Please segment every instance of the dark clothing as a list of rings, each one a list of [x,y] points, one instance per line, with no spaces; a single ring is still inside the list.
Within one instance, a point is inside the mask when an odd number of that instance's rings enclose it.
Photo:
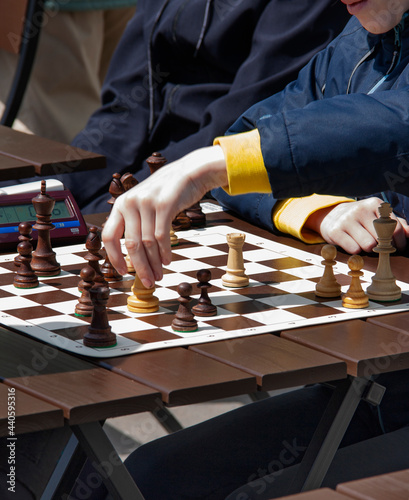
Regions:
[[[344,28],[349,16],[343,4],[328,0],[186,0],[139,0],[135,16],[129,24],[115,53],[103,87],[102,106],[90,119],[86,127],[73,141],[73,145],[106,155],[108,168],[104,170],[64,175],[59,177],[72,192],[84,213],[107,211],[108,190],[113,173],[132,171],[140,181],[149,174],[144,160],[155,151],[160,151],[170,162],[197,148],[210,145],[215,137],[224,134],[241,113],[255,103],[280,90],[295,78],[300,70],[318,50],[322,49]]]
[[[146,500],[223,500],[241,485],[248,484],[245,489],[246,495],[240,492],[227,498],[237,500],[264,500],[285,495],[292,478],[284,473],[285,469],[299,463],[333,391],[321,385],[309,387],[253,403],[142,446],[132,453],[125,462]],[[335,487],[338,479],[345,481],[409,466],[409,456],[407,452],[409,432],[405,432],[405,440],[395,442],[393,447],[366,448],[373,451],[370,455],[365,451],[366,442],[360,446],[361,458],[365,460],[365,465],[358,468],[354,450],[349,454],[347,447],[382,436],[381,442],[388,442],[387,435],[383,435],[384,431],[391,433],[409,424],[409,404],[407,384],[408,370],[380,375],[376,381],[387,388],[379,409],[362,400],[340,445],[344,451],[343,468],[330,471],[327,484]],[[281,472],[283,477],[267,477],[274,472]]]

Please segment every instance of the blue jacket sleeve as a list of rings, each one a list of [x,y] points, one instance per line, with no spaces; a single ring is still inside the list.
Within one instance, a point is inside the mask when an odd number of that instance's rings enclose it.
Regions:
[[[219,203],[224,209],[233,211],[245,220],[253,224],[271,231],[275,230],[272,220],[272,210],[277,200],[270,194],[262,193],[251,193],[242,195],[232,196],[228,195],[222,188],[217,188],[219,189],[212,190],[211,194]]]
[[[379,68],[372,66],[379,63],[371,60],[355,73],[354,80],[358,82],[350,95],[345,93],[351,73],[341,66],[345,59],[345,45],[337,40],[326,50],[316,56],[300,73],[298,80],[286,87],[284,91],[250,108],[230,130],[234,132],[257,127],[260,133],[263,158],[268,172],[273,195],[278,199],[317,193],[352,196],[361,196],[388,189],[405,195],[409,195],[409,133],[409,54],[404,54],[401,62],[379,90],[368,94],[372,84],[379,79]],[[325,93],[321,93],[325,82]],[[353,29],[349,36],[354,36]],[[337,53],[337,42],[340,46]]]

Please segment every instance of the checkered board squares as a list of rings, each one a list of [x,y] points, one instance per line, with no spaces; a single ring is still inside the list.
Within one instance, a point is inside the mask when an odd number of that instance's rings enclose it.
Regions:
[[[161,305],[158,312],[147,314],[129,312],[126,305],[134,278],[131,274],[124,276],[122,281],[112,283],[108,307],[109,322],[119,342],[113,348],[90,348],[83,345],[82,339],[89,326],[90,318],[79,318],[73,314],[79,295],[78,288],[79,274],[84,264],[85,249],[83,245],[56,248],[57,258],[62,267],[61,275],[42,279],[39,288],[24,290],[13,287],[14,255],[0,256],[0,323],[6,326],[72,352],[95,357],[112,357],[161,348],[180,346],[271,332],[277,332],[298,327],[353,319],[407,310],[409,306],[409,284],[398,282],[403,291],[402,300],[397,303],[370,303],[369,309],[343,309],[341,299],[323,299],[315,296],[315,286],[323,273],[322,256],[296,249],[247,233],[243,253],[246,272],[250,280],[249,287],[234,289],[224,287],[221,279],[226,270],[228,251],[226,234],[237,231],[226,225],[179,232],[179,245],[172,249],[172,263],[164,268],[164,277],[157,285],[155,293]],[[175,333],[170,325],[178,308],[177,286],[184,281],[193,285],[192,306],[199,297],[196,275],[197,271],[205,268],[211,271],[212,277],[209,295],[218,312],[215,317],[198,318],[198,331],[191,333]],[[334,269],[343,291],[347,291],[350,281],[347,264],[337,263]],[[364,289],[371,281],[371,273],[364,271],[363,280]]]

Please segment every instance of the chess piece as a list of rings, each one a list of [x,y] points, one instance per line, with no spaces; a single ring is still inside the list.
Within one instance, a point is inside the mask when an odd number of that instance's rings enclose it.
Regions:
[[[190,228],[191,226],[191,219],[187,216],[186,211],[181,211],[180,213],[176,215],[176,216],[172,222],[172,226],[174,230],[186,230]]]
[[[159,169],[167,163],[167,159],[158,152],[154,152],[146,161],[148,165],[151,175],[155,173]],[[171,246],[176,246],[178,243],[178,238],[175,233],[175,229],[181,229],[180,223],[174,227],[172,225],[170,231]],[[190,224],[190,218],[189,220],[189,226]]]
[[[46,193],[46,182],[42,179],[40,193],[31,200],[36,214],[36,222],[33,228],[38,231],[38,237],[36,249],[32,255],[31,267],[38,276],[55,276],[60,274],[61,269],[60,265],[56,260],[56,253],[52,250],[50,238],[50,231],[55,227],[50,221],[55,204],[55,200]]]
[[[39,286],[39,282],[37,276],[31,267],[32,253],[33,248],[29,240],[23,240],[18,244],[17,249],[19,256],[17,270],[13,282],[15,287],[21,289],[29,289],[34,288]]]
[[[183,282],[178,285],[177,290],[180,296],[178,299],[179,307],[174,319],[173,320],[171,325],[173,330],[179,332],[193,332],[198,329],[197,322],[194,317],[190,309],[189,303],[191,299],[190,295],[192,291],[192,287],[189,283]]]
[[[125,257],[125,260],[127,268],[127,272],[131,274],[135,273],[135,270],[132,262],[129,256],[129,254],[128,253]]]
[[[226,274],[222,275],[222,282],[224,286],[235,288],[248,286],[249,282],[249,278],[245,274],[242,249],[245,241],[245,235],[240,233],[231,233],[227,235],[227,241],[229,248]]]
[[[341,285],[336,281],[333,270],[333,266],[336,264],[335,259],[337,253],[336,246],[327,244],[323,246],[321,250],[321,254],[324,260],[321,263],[325,266],[323,275],[320,280],[316,285],[315,294],[320,297],[331,298],[340,297],[341,293]]]
[[[82,293],[78,300],[78,302],[75,307],[75,316],[84,317],[91,317],[94,309],[91,297],[90,291],[94,284],[95,272],[93,268],[88,264],[80,271],[80,276],[82,281],[79,287],[82,291]]]
[[[151,156],[146,159],[146,162],[148,165],[151,175],[157,171],[160,168],[167,162],[167,159],[164,157],[158,152],[154,152]]]
[[[365,293],[361,286],[360,277],[364,273],[360,270],[363,268],[364,262],[361,256],[357,255],[353,255],[348,259],[347,263],[350,269],[349,275],[351,276],[351,281],[350,286],[348,290],[344,295],[342,299],[342,303],[343,307],[356,309],[361,308],[366,308],[369,304],[368,296]]]
[[[89,227],[89,233],[86,240],[85,246],[88,251],[84,258],[93,269],[95,271],[95,275],[94,280],[95,286],[109,286],[103,275],[101,271],[99,262],[103,257],[100,252],[101,246],[101,237],[96,226]],[[79,285],[80,292],[82,290]]]
[[[397,221],[390,217],[392,210],[389,203],[382,203],[379,209],[380,217],[374,220],[374,227],[377,234],[378,245],[372,250],[379,254],[379,259],[377,269],[375,274],[372,278],[372,283],[367,289],[368,296],[371,300],[380,301],[395,301],[401,299],[401,289],[396,283],[396,279],[392,272],[390,264],[390,254],[396,251],[391,242]]]
[[[110,290],[106,285],[101,287],[91,287],[90,292],[93,308],[91,323],[87,332],[84,336],[83,341],[84,345],[90,347],[110,347],[115,346],[117,342],[115,334],[111,331],[111,327],[108,322],[108,318],[106,309],[106,305],[109,297]]]
[[[212,286],[209,282],[211,278],[211,274],[210,270],[206,269],[202,269],[197,272],[197,278],[199,282],[197,285],[201,292],[201,294],[197,304],[192,307],[192,311],[196,316],[200,316],[204,317],[213,316],[217,315],[217,310],[216,306],[212,304],[210,299],[208,295],[208,289]]]
[[[127,172],[120,177],[120,182],[122,185],[125,192],[132,188],[133,187],[138,184],[138,182],[134,176],[129,172]]]
[[[179,240],[177,235],[174,230],[172,226],[170,232],[170,237],[171,247],[177,246],[179,244]]]
[[[159,301],[157,297],[153,295],[156,287],[148,288],[144,287],[144,286],[136,273],[134,283],[131,289],[133,294],[127,298],[127,305],[128,309],[132,312],[141,313],[151,313],[157,311],[159,308]]]
[[[138,181],[134,178],[132,174],[128,172],[128,173],[123,174],[120,179],[120,181],[126,193],[126,191],[127,191],[138,184]],[[131,260],[129,256],[129,254],[128,253],[125,257],[125,261],[127,266],[127,272],[132,274],[135,273],[135,270]]]
[[[206,224],[206,217],[202,210],[199,202],[196,203],[186,210],[186,214],[189,218],[191,222],[191,225],[195,227],[204,227]]]
[[[25,241],[29,241],[31,245],[32,239],[31,235],[32,231],[32,225],[28,222],[21,222],[18,227],[19,233],[19,234],[18,238],[19,242]],[[19,253],[14,259],[14,263],[17,268],[20,264],[20,259],[21,257]]]
[[[112,208],[116,200],[119,196],[125,192],[125,190],[120,180],[121,176],[119,173],[114,173],[110,184],[109,191],[112,197],[108,200],[108,204],[110,204]],[[123,276],[119,274],[110,261],[109,256],[106,254],[105,260],[101,266],[101,271],[106,281],[110,282],[121,281]]]

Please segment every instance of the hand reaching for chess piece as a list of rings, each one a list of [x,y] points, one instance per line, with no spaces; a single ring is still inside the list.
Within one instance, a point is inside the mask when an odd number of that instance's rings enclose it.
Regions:
[[[215,187],[228,185],[225,159],[221,146],[212,146],[197,150],[174,162],[162,167],[152,175],[118,198],[106,223],[103,232],[103,238],[106,250],[114,267],[122,274],[126,273],[127,269],[120,245],[120,239],[125,233],[125,244],[136,272],[146,288],[151,288],[155,281],[161,280],[163,275],[162,266],[170,264],[171,260],[170,234],[169,229],[172,221],[176,215],[202,198],[207,192]]]

